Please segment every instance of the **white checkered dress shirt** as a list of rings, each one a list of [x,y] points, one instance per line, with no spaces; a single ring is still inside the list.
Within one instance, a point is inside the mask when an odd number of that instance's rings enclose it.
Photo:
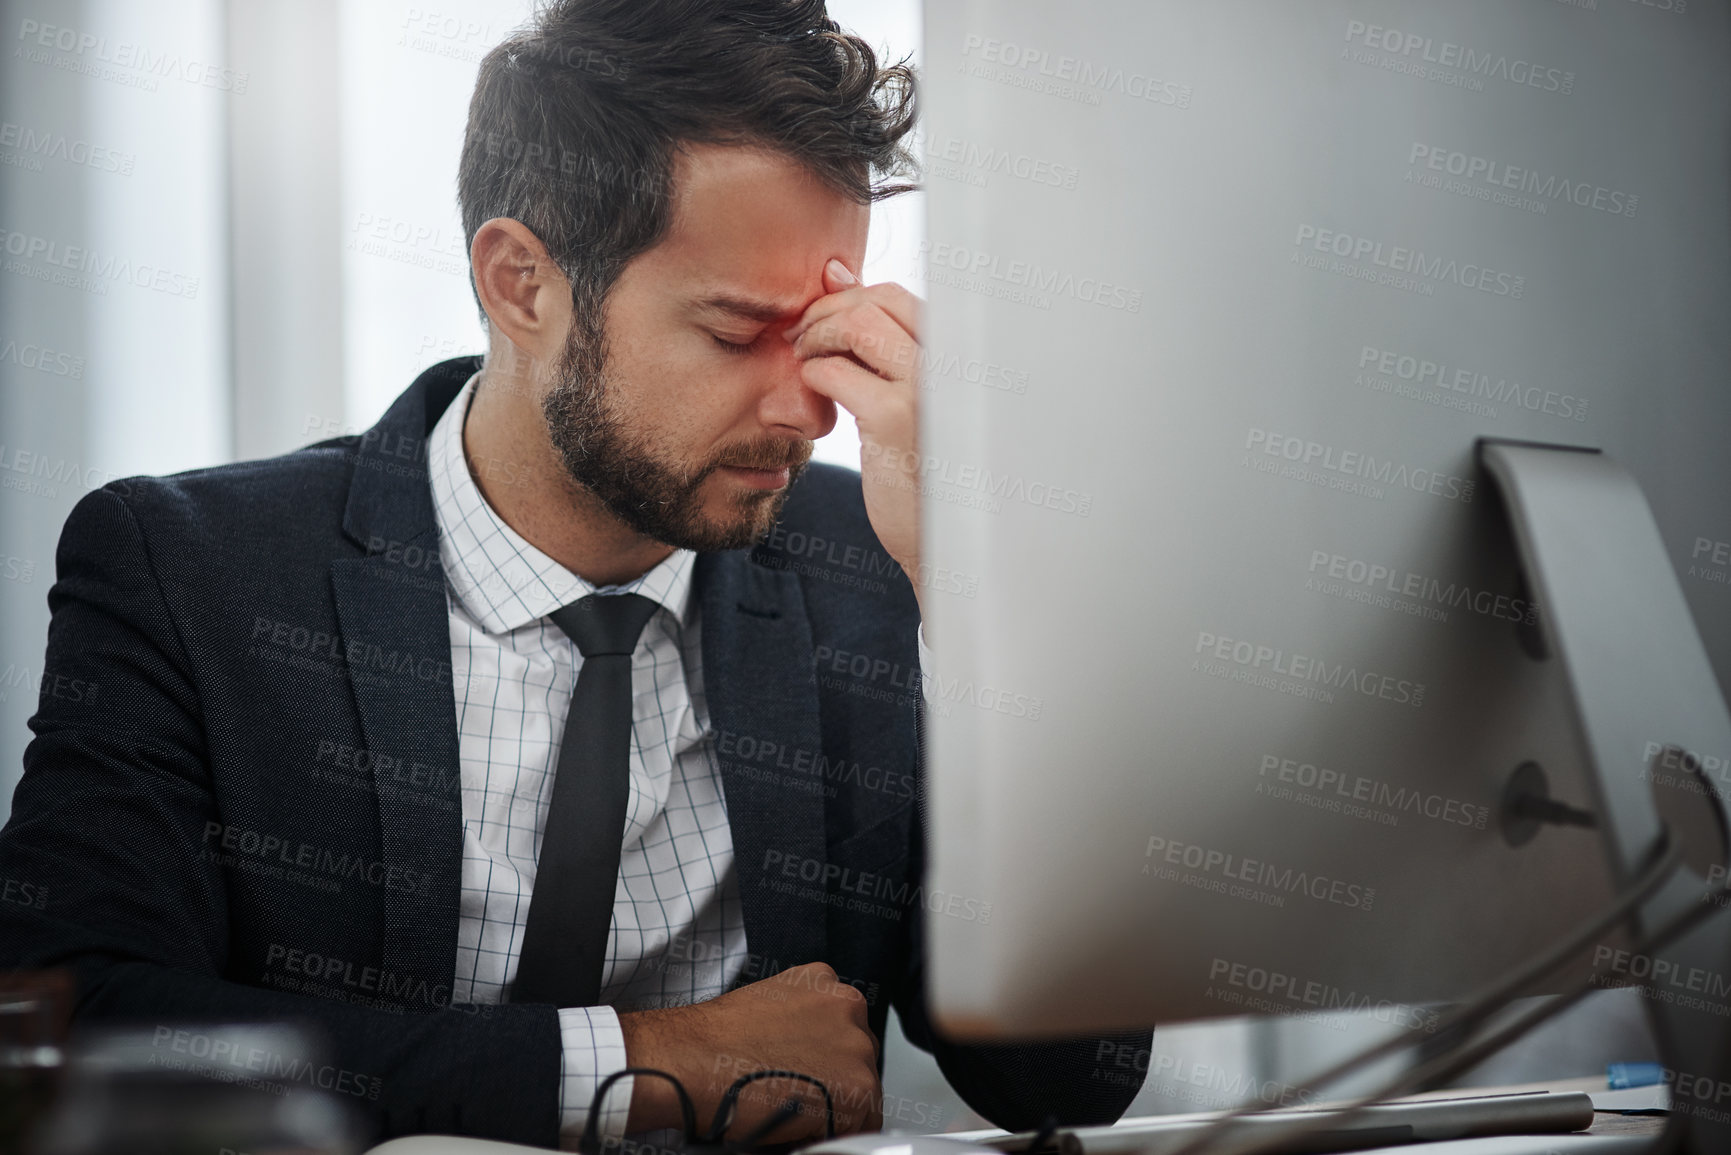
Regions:
[[[437,422],[429,448],[430,476],[447,585],[464,835],[454,1002],[502,1002],[515,977],[566,716],[583,657],[547,615],[595,590],[514,532],[484,500],[466,464],[461,432],[478,373]],[[681,1005],[719,996],[741,974],[748,956],[731,837],[703,688],[697,601],[690,596],[694,553],[677,551],[637,581],[607,591],[634,592],[659,602],[632,656],[633,723],[628,813],[599,1007],[562,1009],[561,1142],[573,1147],[586,1122],[594,1090],[605,1076],[627,1065],[616,1008]],[[616,1082],[603,1109],[602,1138],[624,1136],[632,1079]]]

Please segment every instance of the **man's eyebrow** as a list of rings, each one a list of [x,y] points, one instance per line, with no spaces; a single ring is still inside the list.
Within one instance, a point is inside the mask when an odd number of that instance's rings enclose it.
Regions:
[[[725,295],[707,297],[696,304],[699,309],[726,313],[767,324],[795,318],[804,311],[798,306],[787,307],[775,302]]]

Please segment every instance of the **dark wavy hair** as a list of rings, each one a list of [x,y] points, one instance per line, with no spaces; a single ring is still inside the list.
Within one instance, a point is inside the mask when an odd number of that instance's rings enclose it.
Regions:
[[[534,232],[569,280],[580,327],[595,332],[604,300],[627,262],[659,242],[670,223],[673,153],[681,142],[754,144],[787,154],[834,190],[862,204],[908,190],[918,169],[904,142],[916,117],[915,76],[908,63],[880,64],[870,46],[829,20],[823,0],[550,0],[527,27],[492,49],[482,61],[470,108],[459,168],[458,192],[467,242],[488,218],[513,217]]]

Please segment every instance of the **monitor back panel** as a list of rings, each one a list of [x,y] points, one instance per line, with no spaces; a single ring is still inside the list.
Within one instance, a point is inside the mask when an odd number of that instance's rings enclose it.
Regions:
[[[1472,444],[1483,435],[1603,448],[1643,484],[1722,687],[1731,682],[1731,13],[1723,2],[1606,0],[1208,0],[1053,5],[1044,0],[956,0],[928,5],[923,136],[930,232],[914,273],[930,291],[920,468],[937,676],[932,687],[933,868],[925,894],[936,1006],[953,1031],[1022,1036],[1238,1013],[1297,1013],[1449,998],[1549,942],[1609,898],[1597,836],[1554,828],[1516,850],[1499,833],[1497,799],[1516,765],[1538,760],[1566,801],[1592,804],[1557,670],[1525,653],[1520,633],[1537,619]],[[1647,775],[1649,750],[1631,749],[1621,773]],[[1731,751],[1701,751],[1723,784]]]

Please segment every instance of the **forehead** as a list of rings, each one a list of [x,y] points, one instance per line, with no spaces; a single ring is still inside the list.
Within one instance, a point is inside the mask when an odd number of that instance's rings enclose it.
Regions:
[[[743,296],[771,300],[796,313],[822,293],[822,268],[831,257],[857,270],[864,255],[870,206],[857,204],[784,155],[753,146],[691,144],[674,154],[672,220],[663,240],[632,263],[639,275],[663,278],[684,297]]]

